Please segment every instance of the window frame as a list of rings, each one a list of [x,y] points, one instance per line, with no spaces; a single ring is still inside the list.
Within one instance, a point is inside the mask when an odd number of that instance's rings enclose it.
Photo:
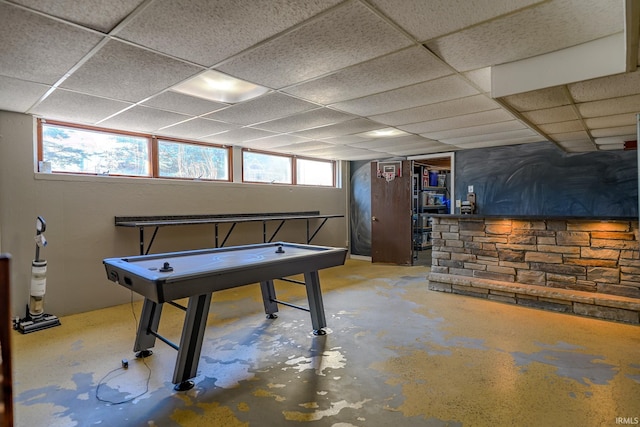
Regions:
[[[40,163],[43,159],[43,155],[44,151],[43,146],[43,129],[44,125],[49,125],[89,131],[98,132],[119,136],[132,136],[146,138],[148,141],[148,151],[149,175],[142,175],[106,174],[82,172],[53,171],[54,174],[94,176],[142,178],[143,179],[163,179],[189,181],[224,182],[233,182],[233,151],[230,146],[205,142],[153,135],[148,133],[125,131],[94,126],[77,124],[60,121],[37,118],[37,172],[41,172],[40,167]],[[225,150],[227,154],[227,165],[228,175],[227,179],[190,178],[180,177],[160,176],[159,171],[159,159],[158,140],[170,142],[218,148]]]
[[[78,125],[66,122],[52,120],[48,120],[39,118],[37,122],[37,171],[41,173],[40,166],[40,162],[43,161],[44,150],[43,146],[44,142],[43,138],[44,134],[43,129],[44,125],[49,125],[72,129],[103,133],[111,135],[122,136],[130,136],[143,138],[147,139],[148,158],[147,159],[149,173],[146,175],[132,175],[111,173],[107,174],[77,171],[73,172],[61,171],[53,171],[50,173],[65,175],[103,176],[111,176],[137,178],[153,178],[153,165],[151,161],[153,146],[152,141],[149,135],[141,133],[126,131],[114,131],[109,129],[86,125]]]
[[[153,136],[153,144],[154,150],[153,159],[155,163],[153,168],[154,172],[154,178],[167,179],[172,179],[192,181],[228,182],[232,182],[233,176],[233,172],[232,149],[228,146],[200,141],[196,141],[162,136]],[[177,143],[222,149],[227,152],[227,167],[228,175],[227,179],[190,178],[184,177],[176,177],[160,176],[159,156],[159,149],[158,145],[160,141],[165,141],[173,143]]]
[[[336,188],[337,179],[336,160],[331,160],[321,159],[304,156],[299,156],[287,154],[271,152],[262,150],[257,150],[249,148],[242,148],[241,160],[242,174],[242,183],[277,185],[292,185],[319,188]],[[279,157],[289,158],[291,161],[291,183],[274,183],[263,181],[251,181],[245,179],[244,154],[248,152]],[[297,181],[297,160],[299,159],[320,162],[325,162],[331,164],[332,170],[332,185],[327,185],[299,184]]]
[[[302,156],[295,156],[294,167],[295,178],[297,185],[311,187],[334,188],[336,187],[337,180],[336,177],[336,161],[323,159],[319,159]],[[322,163],[330,163],[332,170],[332,179],[331,185],[307,184],[301,184],[297,183],[298,160],[304,160]]]

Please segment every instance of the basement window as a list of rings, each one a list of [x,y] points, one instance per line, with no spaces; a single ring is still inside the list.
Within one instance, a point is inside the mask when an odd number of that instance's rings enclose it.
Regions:
[[[335,163],[331,161],[314,160],[303,158],[296,158],[296,174],[297,184],[302,185],[329,186],[335,186]]]
[[[255,151],[248,149],[242,149],[243,182],[299,185],[312,186],[321,186],[336,187],[335,161],[305,158],[289,155]]]
[[[211,180],[229,180],[229,173],[228,150],[220,147],[209,145],[172,141],[170,140],[158,139],[158,175],[162,177],[196,179]]]
[[[243,181],[248,182],[268,183],[277,184],[293,184],[293,178],[292,167],[293,169],[292,157],[288,156],[243,150],[242,156],[243,160]]]
[[[120,131],[39,119],[38,124],[38,156],[40,172],[125,176],[137,177],[227,181],[231,181],[231,148],[202,142],[164,138],[159,139],[153,135]]]
[[[92,174],[97,175],[118,175],[147,177],[151,175],[150,162],[150,138],[133,134],[116,134],[93,129],[72,127],[64,125],[41,122],[41,160],[49,163],[51,172]]]

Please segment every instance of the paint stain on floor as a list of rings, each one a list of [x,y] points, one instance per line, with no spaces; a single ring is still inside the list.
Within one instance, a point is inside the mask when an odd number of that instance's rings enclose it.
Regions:
[[[158,342],[153,356],[143,360],[134,359],[131,352],[136,326],[128,305],[65,318],[62,327],[15,338],[16,358],[16,426],[89,426],[94,425],[180,427],[205,426],[290,426],[371,427],[383,426],[422,427],[467,426],[614,425],[618,416],[640,416],[640,333],[638,327],[569,316],[428,291],[425,279],[427,268],[385,266],[350,260],[346,266],[321,272],[329,335],[313,336],[308,313],[282,307],[278,320],[265,319],[258,285],[217,293],[214,297],[194,389],[176,393],[171,383],[176,351]],[[162,334],[179,341],[183,315],[166,309],[160,326]],[[279,298],[304,304],[304,289],[296,285],[277,286]],[[122,357],[131,358],[127,372],[118,368]]]

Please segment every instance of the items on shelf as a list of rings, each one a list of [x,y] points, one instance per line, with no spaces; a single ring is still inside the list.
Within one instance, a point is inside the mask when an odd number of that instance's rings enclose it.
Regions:
[[[437,213],[441,214],[450,212],[450,204],[448,182],[448,171],[441,169],[434,169],[424,166],[420,166],[414,169],[413,190],[414,197],[413,208],[413,220],[414,225],[413,242],[415,250],[423,250],[431,248],[432,244],[431,231],[431,215]]]

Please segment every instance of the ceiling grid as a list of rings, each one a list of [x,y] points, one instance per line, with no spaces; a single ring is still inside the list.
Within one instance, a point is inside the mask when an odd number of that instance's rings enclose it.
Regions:
[[[0,109],[84,125],[95,126],[335,160],[365,160],[549,141],[568,152],[624,149],[624,141],[636,139],[635,114],[640,112],[640,73],[638,69],[638,9],[633,0],[341,0],[271,0],[267,3],[250,0],[118,0],[117,5],[99,0],[43,2],[39,0],[0,0]],[[492,90],[497,83],[491,68],[560,52],[625,32],[627,52],[625,72],[492,98]],[[267,88],[265,95],[238,103],[218,102],[177,92],[176,86],[211,69]],[[393,128],[402,136],[380,139],[369,132]]]

